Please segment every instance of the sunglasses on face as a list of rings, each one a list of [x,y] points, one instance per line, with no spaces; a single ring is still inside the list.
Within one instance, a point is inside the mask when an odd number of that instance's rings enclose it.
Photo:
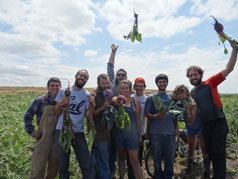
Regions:
[[[117,76],[120,77],[125,77],[126,75],[122,73],[118,73]]]
[[[78,76],[85,79],[88,79],[88,76],[83,74],[80,74],[79,72]]]

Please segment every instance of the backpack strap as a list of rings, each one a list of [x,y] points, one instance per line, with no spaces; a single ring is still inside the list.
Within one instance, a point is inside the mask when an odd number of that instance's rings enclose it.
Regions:
[[[43,95],[42,98],[45,106],[49,105],[48,99],[47,99],[46,95]]]

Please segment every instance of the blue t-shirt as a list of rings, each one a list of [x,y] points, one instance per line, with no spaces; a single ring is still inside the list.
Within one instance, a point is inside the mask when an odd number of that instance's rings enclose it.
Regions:
[[[79,90],[75,90],[71,87],[70,103],[69,104],[70,117],[72,121],[72,128],[74,132],[84,132],[84,118],[86,109],[89,109],[89,104],[88,97],[90,94],[87,90],[83,89]],[[56,98],[55,101],[57,102],[61,101],[64,96],[65,96],[64,92],[65,91],[61,89],[58,93]],[[62,113],[59,117],[56,129],[60,130],[62,129],[63,115]]]
[[[157,134],[174,135],[175,133],[175,129],[174,122],[171,116],[172,115],[169,115],[165,117],[167,118],[159,119],[151,119],[150,134]],[[169,106],[170,104],[173,100],[171,95],[166,93],[156,93],[147,98],[145,106],[145,113],[157,114],[158,112],[158,111],[155,107],[154,103],[152,99],[154,95],[155,95],[159,96],[164,103],[165,105]]]

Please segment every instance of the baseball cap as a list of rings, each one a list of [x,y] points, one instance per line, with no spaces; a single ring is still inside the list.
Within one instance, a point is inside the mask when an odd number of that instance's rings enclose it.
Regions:
[[[145,85],[146,87],[145,80],[143,78],[139,77],[140,78],[136,78],[134,82],[134,85],[138,83],[141,83]]]

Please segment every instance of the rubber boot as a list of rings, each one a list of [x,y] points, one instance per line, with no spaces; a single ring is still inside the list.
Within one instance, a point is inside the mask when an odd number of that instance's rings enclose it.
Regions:
[[[210,179],[210,160],[207,158],[203,158],[204,169],[203,176],[204,179]]]
[[[192,158],[188,158],[188,160],[187,171],[186,169],[187,173],[189,173],[190,174],[192,170],[193,166],[193,159]]]

